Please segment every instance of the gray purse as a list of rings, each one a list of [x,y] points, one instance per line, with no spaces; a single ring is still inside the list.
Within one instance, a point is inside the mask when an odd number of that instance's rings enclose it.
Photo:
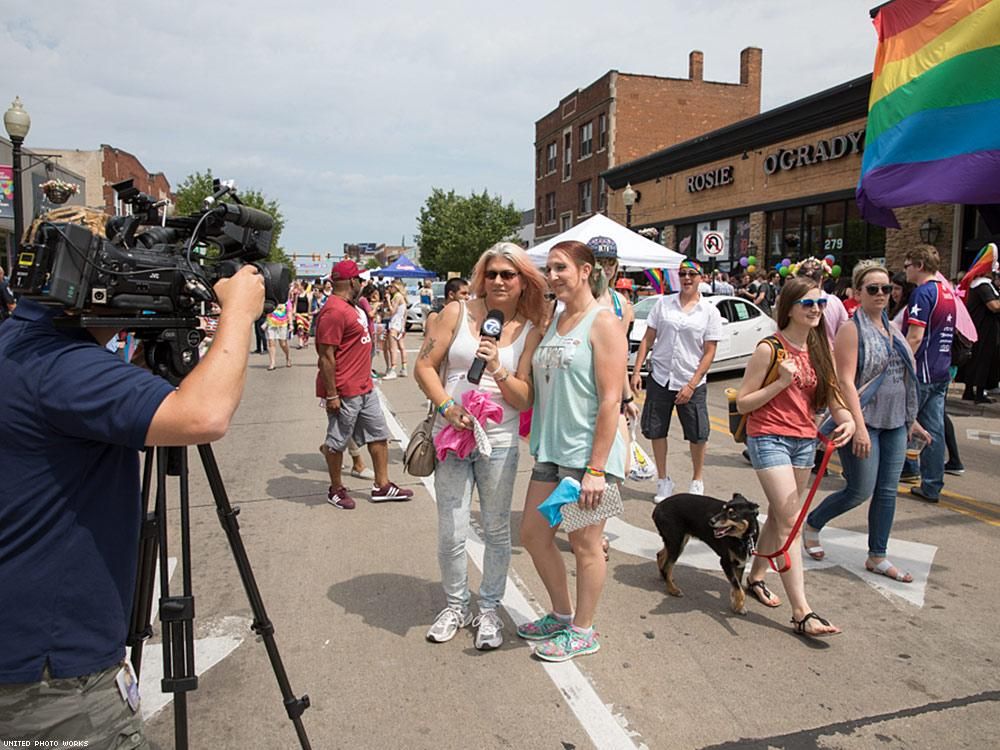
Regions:
[[[405,472],[416,477],[426,477],[431,475],[437,466],[436,451],[433,440],[433,429],[438,414],[436,406],[431,403],[426,417],[413,431],[403,454],[403,464]],[[460,326],[465,324],[465,302],[460,302],[461,308],[458,321],[448,347],[449,352],[455,340]],[[447,359],[447,355],[442,362],[438,372],[440,378],[443,385],[445,378]]]

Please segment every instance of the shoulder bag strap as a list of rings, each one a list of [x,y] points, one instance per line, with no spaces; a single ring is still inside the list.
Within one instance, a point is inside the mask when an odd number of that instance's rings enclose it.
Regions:
[[[439,378],[443,387],[444,385],[447,371],[448,353],[454,344],[461,326],[466,324],[466,305],[464,300],[459,300],[460,307],[459,318],[454,330],[444,357],[439,367],[438,372]],[[429,408],[428,417],[434,417],[436,420],[437,410],[436,405],[431,402]],[[433,418],[430,423],[432,427],[435,420]]]

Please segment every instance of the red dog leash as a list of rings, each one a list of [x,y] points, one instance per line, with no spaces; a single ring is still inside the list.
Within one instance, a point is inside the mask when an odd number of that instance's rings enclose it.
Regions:
[[[798,534],[805,520],[816,493],[824,476],[834,448],[833,441],[829,440],[820,433],[817,437],[825,443],[825,451],[814,481],[807,496],[801,511],[789,536],[783,546],[776,552],[769,554],[762,553],[755,550],[753,555],[767,559],[770,566],[774,571],[780,574],[789,570],[791,562],[788,553],[788,549]],[[778,556],[782,556],[784,567],[779,568],[775,561]]]

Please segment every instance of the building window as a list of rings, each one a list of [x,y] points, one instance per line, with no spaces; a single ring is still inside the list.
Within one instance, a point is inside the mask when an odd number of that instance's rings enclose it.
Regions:
[[[608,122],[606,113],[600,113],[598,120],[598,151],[603,150],[607,148],[608,132]]]
[[[567,212],[560,215],[560,232],[564,232],[570,229],[573,225],[572,212]]]
[[[592,153],[593,147],[593,121],[591,121],[580,127],[580,159],[588,158]]]
[[[564,134],[564,156],[563,179],[564,181],[570,179],[572,174],[572,132],[567,130]]]
[[[579,215],[587,215],[592,213],[592,180],[589,180],[579,183],[578,187],[579,193]]]
[[[542,177],[543,162],[542,149],[536,149],[536,179]]]
[[[550,192],[545,196],[546,206],[546,210],[545,214],[546,218],[545,224],[553,224],[556,220],[556,196],[555,192]]]
[[[605,179],[606,178],[600,177],[598,181],[598,212],[604,213],[607,208],[607,187]]]
[[[538,196],[536,203],[536,226],[542,226],[544,222],[543,203],[543,196]]]
[[[556,171],[557,167],[557,143],[554,141],[547,145],[547,149],[546,174],[550,174]]]

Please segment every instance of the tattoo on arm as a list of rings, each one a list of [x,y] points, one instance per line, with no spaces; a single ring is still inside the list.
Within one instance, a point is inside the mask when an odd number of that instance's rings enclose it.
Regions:
[[[419,359],[424,359],[429,357],[432,350],[435,344],[435,340],[433,337],[429,336],[424,343],[418,356]]]

